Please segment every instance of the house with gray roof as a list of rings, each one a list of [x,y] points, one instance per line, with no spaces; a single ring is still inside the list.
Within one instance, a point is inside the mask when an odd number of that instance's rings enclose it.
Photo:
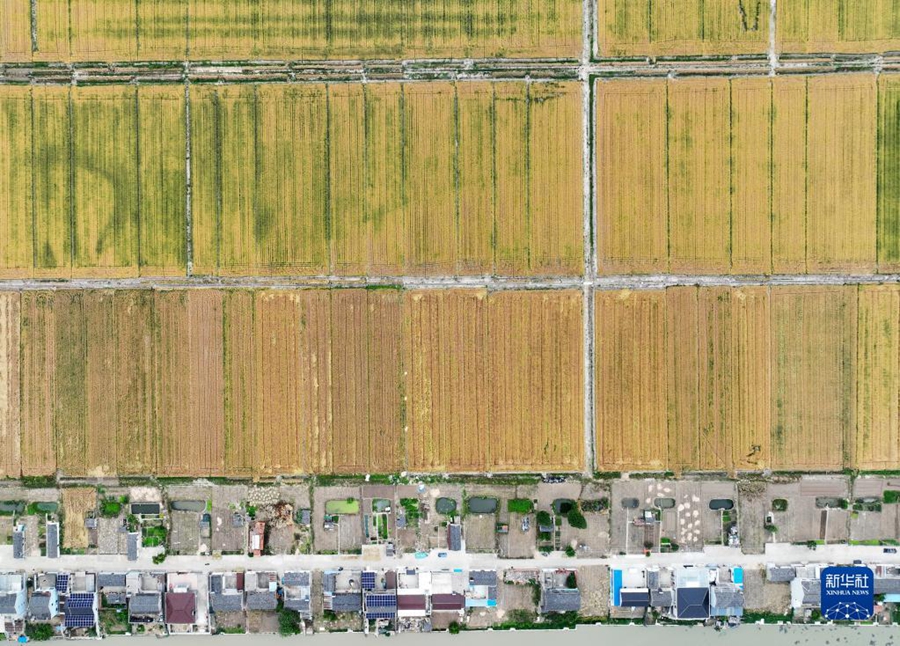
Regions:
[[[820,579],[816,578],[795,578],[791,583],[791,605],[795,610],[817,608],[820,606],[821,598],[821,588]]]
[[[276,572],[264,571],[248,571],[245,576],[246,609],[250,611],[273,611],[277,608],[278,576]]]
[[[97,577],[97,588],[101,595],[101,600],[103,607],[118,606],[122,606],[126,605],[126,573],[100,573]]]
[[[49,622],[59,614],[59,602],[57,590],[46,590],[34,592],[28,602],[27,617],[30,622],[44,623]]]
[[[162,594],[159,592],[140,592],[130,597],[128,604],[129,623],[134,624],[163,624],[162,601]]]
[[[15,528],[13,534],[13,559],[25,559],[25,524],[18,524]]]
[[[59,524],[58,522],[47,522],[46,527],[46,555],[48,558],[55,559],[59,558],[60,553]]]
[[[362,571],[344,569],[342,570],[328,570],[323,573],[323,609],[337,613],[341,612],[358,613],[362,612],[362,597],[361,588]]]
[[[900,594],[900,577],[876,577],[874,579],[874,594]]]
[[[18,573],[0,574],[0,633],[17,632],[17,625],[24,619],[26,610],[26,584],[25,575]]]
[[[244,574],[231,572],[217,572],[209,575],[209,598],[210,610],[215,614],[230,612],[244,612]]]
[[[469,573],[469,584],[465,594],[466,600],[466,607],[495,607],[497,602],[497,574],[495,570],[471,570]]]
[[[773,583],[790,583],[796,576],[796,572],[794,566],[788,565],[777,565],[769,563],[766,567],[766,580]]]
[[[285,572],[282,578],[283,603],[284,607],[297,613],[302,617],[307,619],[311,618],[311,573],[307,571]]]
[[[541,614],[554,613],[579,612],[581,604],[581,593],[577,586],[576,570],[565,568],[543,570],[541,574],[541,601],[539,610]]]
[[[129,532],[126,537],[127,557],[128,561],[137,561],[138,557],[138,550],[140,543],[140,532]]]
[[[738,617],[743,615],[744,603],[744,594],[742,589],[737,585],[733,583],[718,583],[710,587],[709,608],[709,612],[710,616],[719,617]]]
[[[462,526],[458,523],[449,523],[447,529],[447,543],[449,551],[462,551]]]

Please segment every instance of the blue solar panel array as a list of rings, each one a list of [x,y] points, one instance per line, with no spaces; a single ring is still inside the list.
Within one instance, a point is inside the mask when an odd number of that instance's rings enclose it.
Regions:
[[[92,614],[82,615],[71,615],[67,614],[65,618],[65,626],[71,628],[88,628],[94,626],[94,618]]]
[[[68,588],[69,574],[58,574],[56,577],[56,581],[55,586],[57,591],[61,593],[67,592]]]
[[[390,594],[371,594],[366,597],[366,608],[395,607],[397,604],[397,599],[396,595]]]
[[[94,595],[90,593],[76,593],[71,595],[66,599],[65,606],[68,609],[83,608],[91,608],[93,604]]]
[[[390,611],[386,611],[384,612],[366,612],[366,620],[385,619],[393,619],[397,613]]]
[[[375,587],[375,572],[362,572],[361,577],[361,586],[363,590],[373,590]]]

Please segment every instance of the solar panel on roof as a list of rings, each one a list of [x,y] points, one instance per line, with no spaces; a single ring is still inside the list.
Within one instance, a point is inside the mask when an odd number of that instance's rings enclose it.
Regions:
[[[77,593],[69,596],[66,601],[66,608],[92,608],[94,596],[90,593]]]
[[[396,612],[386,611],[383,612],[380,611],[376,612],[367,612],[365,617],[369,620],[378,619],[391,619],[395,617]]]
[[[371,590],[375,588],[375,572],[363,572],[361,576],[361,586],[363,590]]]
[[[94,619],[93,615],[66,615],[65,620],[65,626],[71,628],[88,628],[94,626]]]
[[[55,586],[57,591],[61,593],[65,593],[68,589],[69,574],[57,574],[56,579]]]
[[[367,596],[367,607],[386,607],[395,606],[397,602],[397,599],[395,595],[387,594],[375,594]]]

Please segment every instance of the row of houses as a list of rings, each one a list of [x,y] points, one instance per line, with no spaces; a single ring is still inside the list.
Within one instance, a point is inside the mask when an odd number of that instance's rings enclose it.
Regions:
[[[743,614],[744,604],[743,569],[739,567],[715,566],[637,566],[625,568],[612,569],[610,573],[610,601],[614,617],[635,617],[650,609],[669,619],[680,621],[704,621],[713,619],[736,623]]]
[[[0,632],[10,636],[23,634],[26,623],[50,624],[57,633],[73,637],[96,635],[101,610],[112,609],[123,612],[132,631],[153,634],[202,634],[215,631],[219,614],[260,610],[275,611],[279,604],[297,613],[301,619],[310,619],[310,571],[288,572],[281,576],[274,572],[216,573],[208,575],[192,572],[163,572],[132,571],[123,573],[109,572],[38,573],[29,581],[23,573],[0,573]]]
[[[434,619],[440,625],[463,620],[468,607],[495,607],[497,602],[497,573],[493,570],[477,570],[465,571],[461,569],[432,571],[415,568],[377,570],[328,570],[323,574],[323,609],[335,613],[358,613],[377,628],[389,625],[404,631],[430,631]]]
[[[766,568],[766,580],[771,583],[782,583],[790,586],[791,598],[791,606],[796,616],[809,616],[821,607],[821,575],[824,570],[835,564],[811,564],[779,565],[769,564]],[[893,565],[868,565],[874,575],[874,593],[881,602],[900,604],[900,567]]]

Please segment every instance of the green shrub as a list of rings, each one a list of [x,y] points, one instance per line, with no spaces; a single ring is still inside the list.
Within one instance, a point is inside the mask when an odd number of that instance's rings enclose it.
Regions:
[[[282,608],[278,610],[279,628],[279,634],[282,636],[289,636],[296,635],[301,633],[301,628],[299,623],[298,616],[294,611]]]
[[[585,518],[578,508],[574,507],[568,511],[567,520],[572,527],[578,529],[587,529],[587,523]]]
[[[450,634],[459,634],[460,630],[460,624],[455,621],[450,623],[448,630]]]
[[[782,512],[787,511],[788,507],[788,500],[779,498],[772,501],[772,507],[774,511]]]
[[[508,502],[508,511],[511,513],[528,514],[532,512],[534,508],[533,501],[529,499],[510,499]]]
[[[575,572],[570,572],[567,576],[565,586],[569,589],[577,589],[577,578]]]
[[[538,525],[550,526],[552,524],[552,520],[550,514],[546,510],[542,510],[537,512],[537,521]]]
[[[576,553],[574,548],[570,545],[568,545],[565,550],[565,552],[566,556],[570,557],[574,557]]]
[[[892,490],[885,490],[884,493],[883,502],[886,504],[895,504],[900,502],[900,491]]]
[[[49,624],[36,624],[28,623],[25,629],[25,633],[28,638],[34,641],[46,641],[51,639],[55,634],[53,626]]]

